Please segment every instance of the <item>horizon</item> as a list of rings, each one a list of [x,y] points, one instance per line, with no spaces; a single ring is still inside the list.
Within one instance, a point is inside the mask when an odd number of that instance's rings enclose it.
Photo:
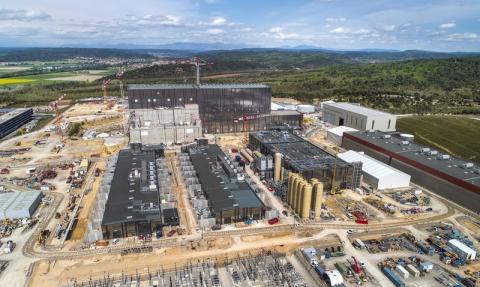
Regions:
[[[185,43],[208,45],[222,45],[219,50],[227,50],[245,48],[294,48],[300,46],[311,46],[318,49],[354,51],[359,50],[416,50],[438,52],[480,52],[480,2],[472,0],[413,1],[409,0],[399,3],[382,0],[373,0],[366,3],[350,0],[288,0],[279,5],[277,1],[270,0],[259,3],[250,0],[239,2],[224,0],[166,0],[162,1],[140,0],[135,2],[106,0],[99,3],[89,0],[73,4],[58,0],[48,0],[40,2],[29,0],[19,0],[0,8],[0,47],[7,48],[66,48],[119,48],[123,45],[142,46],[159,46]]]

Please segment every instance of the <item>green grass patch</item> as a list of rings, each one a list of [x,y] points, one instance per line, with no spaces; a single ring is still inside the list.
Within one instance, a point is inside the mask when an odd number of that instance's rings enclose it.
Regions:
[[[460,157],[474,161],[480,162],[480,146],[479,142],[480,136],[480,120],[477,120],[462,116],[416,116],[412,117],[401,118],[397,120],[397,130],[414,134],[417,142],[430,146],[433,146],[445,152],[449,152]]]

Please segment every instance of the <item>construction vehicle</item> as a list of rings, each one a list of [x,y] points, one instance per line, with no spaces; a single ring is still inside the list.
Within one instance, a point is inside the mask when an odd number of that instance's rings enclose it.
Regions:
[[[358,274],[361,273],[361,269],[359,264],[354,256],[352,256],[353,262],[354,260],[353,268],[354,272]]]

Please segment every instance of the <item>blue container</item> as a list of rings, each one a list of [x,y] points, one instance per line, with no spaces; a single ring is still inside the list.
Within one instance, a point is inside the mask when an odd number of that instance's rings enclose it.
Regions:
[[[389,268],[385,267],[382,271],[383,271],[384,275],[397,287],[405,287],[405,283]]]

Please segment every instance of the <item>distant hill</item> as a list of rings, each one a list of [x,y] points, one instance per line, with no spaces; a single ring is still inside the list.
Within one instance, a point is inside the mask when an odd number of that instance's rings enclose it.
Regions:
[[[107,49],[93,48],[6,48],[0,52],[0,62],[11,62],[34,61],[58,61],[81,57],[110,58],[119,58],[128,59],[137,58],[152,59],[155,57],[149,54],[132,50]]]

